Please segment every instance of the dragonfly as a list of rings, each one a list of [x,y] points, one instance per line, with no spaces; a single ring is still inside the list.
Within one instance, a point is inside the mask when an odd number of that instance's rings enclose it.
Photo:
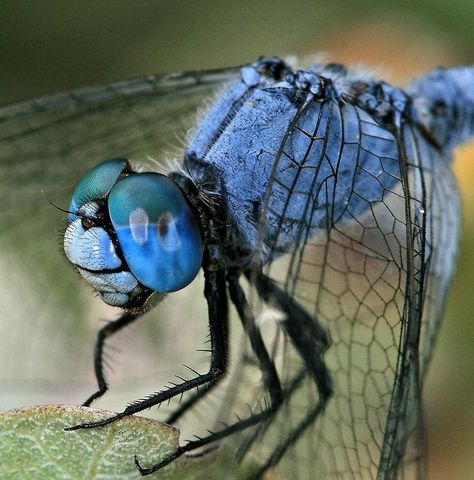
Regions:
[[[461,205],[451,167],[452,149],[470,140],[474,131],[474,67],[439,68],[418,77],[402,89],[340,64],[316,64],[302,70],[277,57],[263,57],[253,63],[235,68],[154,76],[40,98],[0,108],[0,193],[2,201],[2,269],[10,287],[36,307],[14,321],[34,323],[36,329],[53,344],[58,328],[70,329],[80,351],[81,310],[85,309],[80,282],[55,248],[58,212],[48,200],[64,207],[68,215],[59,241],[67,259],[104,302],[121,312],[98,331],[94,361],[97,385],[83,404],[90,405],[114,387],[107,382],[105,351],[110,338],[147,314],[162,323],[175,322],[159,314],[178,292],[203,283],[208,329],[208,367],[160,387],[145,399],[131,401],[122,411],[100,422],[70,426],[71,430],[100,427],[170,401],[169,423],[186,425],[187,419],[206,405],[206,433],[181,445],[176,452],[157,464],[144,465],[135,457],[136,467],[143,476],[157,471],[178,458],[224,444],[234,455],[225,478],[231,478],[237,463],[251,458],[253,467],[250,478],[262,478],[271,468],[284,478],[421,478],[423,474],[422,388],[457,258]],[[59,316],[50,312],[66,297]],[[180,324],[185,331],[194,318],[187,316]],[[68,355],[76,360],[74,349],[66,348]]]

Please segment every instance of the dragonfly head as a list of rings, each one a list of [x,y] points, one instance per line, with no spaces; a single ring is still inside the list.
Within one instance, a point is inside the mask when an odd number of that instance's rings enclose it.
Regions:
[[[67,257],[107,304],[128,309],[141,308],[153,293],[163,294],[182,289],[194,279],[202,265],[203,247],[199,223],[184,195],[172,179],[157,173],[137,173],[132,170],[127,160],[118,158],[102,162],[87,173],[78,184],[72,196],[63,245]]]

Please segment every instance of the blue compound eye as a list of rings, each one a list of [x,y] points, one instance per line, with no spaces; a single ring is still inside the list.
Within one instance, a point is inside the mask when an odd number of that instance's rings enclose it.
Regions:
[[[127,159],[115,158],[103,162],[92,169],[81,179],[73,194],[69,208],[70,212],[76,212],[80,207],[89,202],[105,197],[111,189],[124,169],[129,166]],[[75,220],[76,216],[70,213],[67,220],[71,222]]]
[[[175,183],[165,176],[154,173],[140,173],[120,179],[110,192],[108,203],[109,214],[125,259],[132,273],[141,283],[152,290],[165,293],[178,290],[189,284],[197,274],[202,264],[203,246],[198,223],[184,197]]]

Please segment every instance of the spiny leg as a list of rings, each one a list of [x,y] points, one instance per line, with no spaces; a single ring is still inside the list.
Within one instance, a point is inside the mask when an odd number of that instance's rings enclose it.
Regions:
[[[259,368],[261,369],[263,382],[269,394],[271,404],[270,409],[276,410],[281,404],[283,400],[283,392],[275,365],[266,348],[259,329],[256,324],[251,308],[241,287],[238,280],[238,274],[231,272],[228,276],[229,293],[231,299],[237,310],[244,329],[249,339],[252,350],[257,358]]]
[[[255,478],[259,478],[271,467],[277,464],[285,453],[300,437],[303,433],[317,418],[324,410],[333,390],[332,380],[323,358],[324,351],[329,347],[329,340],[324,329],[317,321],[312,319],[303,308],[296,303],[290,296],[279,288],[272,280],[262,273],[257,273],[253,276],[249,275],[249,279],[256,287],[258,293],[265,302],[276,304],[287,316],[287,320],[282,323],[283,327],[305,364],[308,373],[316,385],[319,395],[319,402],[312,407],[304,417],[285,439],[280,442],[264,465],[260,468]]]
[[[103,365],[103,353],[105,342],[108,338],[133,322],[140,316],[129,312],[124,312],[117,320],[108,323],[99,330],[96,341],[94,355],[94,369],[99,389],[88,397],[88,398],[83,404],[83,406],[89,406],[94,401],[104,395],[108,389],[108,385],[105,377]]]
[[[190,398],[187,399],[179,405],[179,407],[175,410],[166,418],[165,422],[169,424],[173,424],[183,415],[190,409],[201,399],[204,397],[218,385],[223,378],[223,376],[219,376],[196,390]],[[221,316],[222,322],[223,333],[225,337],[225,343],[228,344],[228,314]]]
[[[200,448],[215,442],[235,433],[267,420],[273,416],[283,401],[283,393],[275,366],[266,348],[244,293],[238,281],[238,272],[230,272],[227,278],[230,297],[237,310],[245,331],[249,339],[251,347],[261,368],[263,381],[270,397],[270,405],[260,412],[226,427],[205,437],[192,441],[181,447],[173,454],[158,464],[145,468],[140,465],[137,459],[135,459],[137,467],[142,475],[147,475],[157,471],[187,452]]]
[[[288,383],[288,387],[283,391],[283,402],[286,402],[290,400],[295,392],[297,391],[303,381],[307,376],[307,370],[303,367],[294,375]],[[236,454],[236,458],[240,461],[244,458],[247,453],[257,439],[262,437],[268,428],[271,424],[271,422],[266,422],[257,432],[247,439],[240,445]],[[266,469],[260,472],[260,475],[264,473]]]
[[[317,418],[324,410],[327,401],[320,401],[312,407],[305,416],[283,441],[279,443],[265,463],[253,474],[252,480],[258,480],[272,467],[276,466],[289,448],[298,440],[308,427],[312,425]]]
[[[173,424],[183,415],[190,409],[201,399],[214,389],[223,377],[218,377],[218,378],[210,382],[197,390],[192,396],[192,397],[181,403],[179,407],[175,410],[166,418],[165,423]]]
[[[198,375],[194,378],[172,386],[167,389],[154,394],[147,398],[128,405],[124,411],[113,416],[96,422],[86,423],[66,428],[66,430],[73,430],[87,428],[93,428],[103,426],[113,422],[119,419],[139,412],[168,400],[189,390],[212,381],[225,373],[227,352],[226,337],[222,326],[228,324],[226,320],[222,321],[222,317],[227,317],[228,311],[227,300],[225,286],[225,273],[222,271],[217,271],[205,270],[205,295],[208,304],[210,336],[211,344],[211,363],[209,371],[206,374]]]
[[[266,386],[272,399],[272,406],[281,403],[282,392],[275,366],[266,349],[260,334],[257,328],[245,296],[238,282],[239,273],[232,271],[227,276],[229,287],[229,292],[232,301],[238,311],[239,317],[246,332],[248,333],[250,341],[255,343],[251,345],[259,361],[259,365],[262,371],[264,382],[270,382]],[[200,389],[189,399],[185,402],[174,412],[170,415],[166,421],[168,423],[173,423],[199,400],[207,395],[220,381],[222,377],[219,378]],[[250,328],[251,334],[247,332]]]

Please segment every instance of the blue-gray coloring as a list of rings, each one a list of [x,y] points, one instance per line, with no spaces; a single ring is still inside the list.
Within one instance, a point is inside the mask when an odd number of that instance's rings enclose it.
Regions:
[[[132,402],[118,415],[75,428],[96,428],[176,398],[184,398],[166,420],[176,423],[197,405],[212,405],[208,417],[200,419],[204,433],[148,466],[132,451],[130,457],[142,474],[153,473],[180,456],[231,439],[226,446],[237,454],[219,478],[236,478],[234,467],[240,460],[251,457],[253,480],[280,464],[280,478],[406,478],[422,477],[422,387],[456,262],[461,219],[459,195],[451,167],[453,149],[474,136],[474,70],[472,66],[432,70],[400,88],[339,64],[316,64],[301,70],[276,57],[267,57],[238,68],[148,77],[94,89],[86,89],[0,108],[0,194],[1,254],[9,253],[28,275],[28,302],[32,284],[41,294],[40,306],[59,302],[57,295],[65,295],[70,303],[78,299],[79,284],[63,289],[64,266],[53,254],[58,213],[40,196],[41,189],[68,214],[62,242],[67,259],[106,304],[119,308],[120,316],[100,329],[95,350],[95,370],[98,388],[84,403],[89,405],[108,391],[102,352],[111,335],[132,323],[168,294],[185,288],[196,279],[204,283],[204,294],[191,301],[207,303],[209,370],[189,367],[190,374],[153,389],[151,396]],[[157,348],[153,364],[160,364],[159,352],[177,350],[192,318],[179,318],[183,307],[178,304],[171,322],[157,314],[163,328],[175,324],[176,345]],[[63,310],[40,330],[48,333],[61,327]],[[6,276],[3,288],[21,283]],[[34,316],[20,304],[25,322]],[[187,140],[176,149],[177,131]],[[232,375],[228,383],[218,381],[226,372]],[[237,330],[246,341],[232,341]]]

